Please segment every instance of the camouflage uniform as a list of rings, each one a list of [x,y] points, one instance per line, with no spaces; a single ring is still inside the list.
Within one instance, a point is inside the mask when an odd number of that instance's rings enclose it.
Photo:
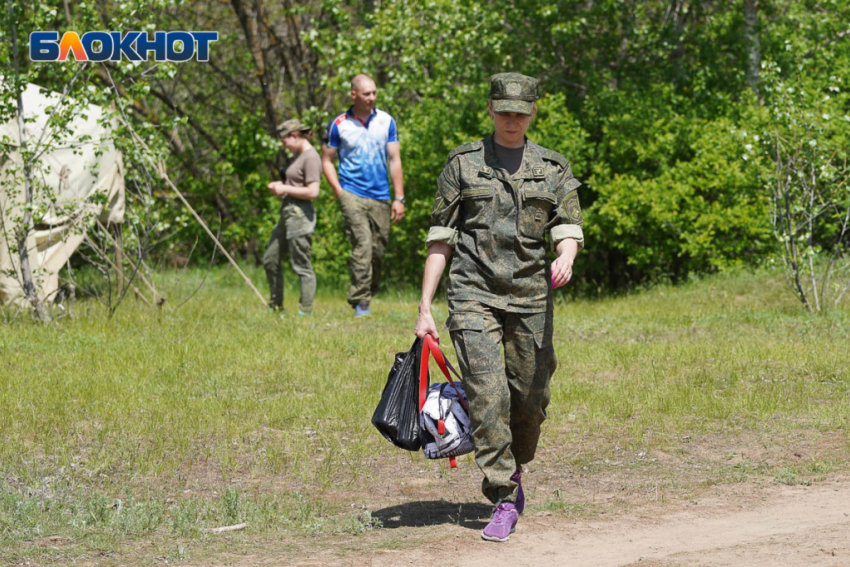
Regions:
[[[583,245],[582,216],[576,190],[580,183],[574,178],[566,158],[527,140],[521,168],[511,176],[495,158],[493,136],[453,149],[440,176],[427,243],[441,241],[455,247],[447,291],[450,314],[447,325],[456,350],[470,404],[476,461],[485,476],[482,486],[483,493],[494,503],[515,501],[516,484],[509,479],[517,467],[533,459],[550,396],[549,381],[557,365],[552,340],[553,329],[551,275],[545,240],[547,232],[552,250],[564,238],[576,239],[580,249]],[[536,90],[536,80],[507,73],[507,96],[517,96],[511,81],[520,83],[519,97]]]

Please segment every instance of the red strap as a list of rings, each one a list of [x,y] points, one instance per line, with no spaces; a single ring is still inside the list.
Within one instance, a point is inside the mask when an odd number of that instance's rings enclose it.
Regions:
[[[461,380],[458,373],[445,358],[439,346],[430,335],[426,335],[423,340],[420,368],[419,411],[421,412],[427,398],[428,368],[430,356],[433,355],[438,365],[458,395],[458,398],[464,410],[468,412],[468,406],[465,397],[461,395],[456,386],[449,373],[448,368]],[[438,431],[441,435],[444,434],[445,425],[443,420],[438,420]],[[457,464],[456,457],[452,456],[449,459],[450,468],[456,468]]]
[[[445,422],[443,419],[439,419],[438,422],[438,432],[441,436],[445,434]]]
[[[421,356],[419,383],[419,412],[421,412],[427,399],[428,381],[428,368],[430,353],[430,348],[427,341],[423,340]],[[430,338],[426,335],[425,339]]]
[[[447,367],[451,367],[441,351],[439,346],[430,335],[426,335],[423,340],[423,352],[422,357],[423,363],[427,368],[428,359],[426,356],[426,352],[431,354],[455,391],[461,404],[465,411],[469,412],[467,402],[464,396],[461,396],[457,387],[451,377]],[[421,380],[422,374],[420,371],[420,412],[425,401],[422,399]],[[452,371],[457,375],[457,371],[452,367]]]

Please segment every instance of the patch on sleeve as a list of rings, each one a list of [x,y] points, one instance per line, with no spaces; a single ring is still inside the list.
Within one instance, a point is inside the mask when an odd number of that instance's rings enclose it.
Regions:
[[[577,193],[574,191],[567,196],[562,205],[564,213],[566,214],[571,224],[579,225],[583,223],[583,218]]]

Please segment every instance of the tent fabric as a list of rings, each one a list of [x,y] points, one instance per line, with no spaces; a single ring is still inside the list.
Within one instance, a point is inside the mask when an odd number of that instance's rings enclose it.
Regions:
[[[70,122],[68,130],[59,133],[47,123],[52,109],[58,106],[62,95],[29,84],[22,96],[28,148],[32,149],[39,140],[50,141],[50,150],[40,157],[38,166],[33,171],[36,202],[48,205],[46,214],[33,220],[36,224],[27,239],[30,261],[40,300],[51,300],[59,288],[58,273],[84,239],[86,230],[99,220],[104,226],[123,222],[125,206],[124,168],[121,154],[110,140],[115,125],[99,106],[89,105]],[[21,284],[19,255],[11,250],[15,243],[16,220],[21,218],[25,193],[17,116],[0,127],[0,304],[27,304]],[[64,109],[78,103],[66,98],[60,106]]]

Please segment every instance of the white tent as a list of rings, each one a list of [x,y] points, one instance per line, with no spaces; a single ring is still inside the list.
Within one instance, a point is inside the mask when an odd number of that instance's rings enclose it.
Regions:
[[[50,149],[40,157],[35,172],[36,198],[47,207],[47,213],[34,219],[36,224],[27,239],[30,261],[40,298],[50,300],[58,289],[58,273],[83,240],[87,229],[98,219],[103,224],[123,222],[125,199],[122,155],[111,142],[112,126],[104,123],[104,112],[99,106],[89,105],[68,124],[69,131],[58,132],[47,123],[52,110],[61,101],[61,95],[30,84],[22,95],[28,148],[50,139]],[[25,196],[18,120],[16,116],[10,121],[0,126],[0,304],[25,302],[20,273],[20,257],[10,249],[15,241],[16,218],[20,220]],[[61,106],[78,104],[66,97]]]

